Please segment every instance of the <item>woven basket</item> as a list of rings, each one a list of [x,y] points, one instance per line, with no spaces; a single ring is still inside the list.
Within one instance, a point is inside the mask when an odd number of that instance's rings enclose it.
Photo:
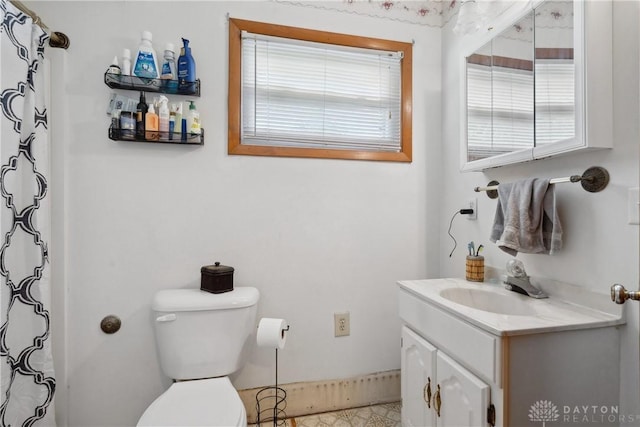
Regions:
[[[471,281],[480,282],[484,281],[484,256],[466,256],[466,280]]]

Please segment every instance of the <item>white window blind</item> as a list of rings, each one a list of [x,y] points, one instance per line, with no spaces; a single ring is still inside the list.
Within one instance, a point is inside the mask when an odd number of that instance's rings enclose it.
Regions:
[[[468,159],[473,160],[534,146],[534,133],[536,146],[575,137],[575,114],[574,65],[573,60],[554,60],[536,59],[535,64],[535,133],[533,116],[534,101],[533,74],[529,71],[471,64],[467,64],[468,120]]]
[[[492,119],[491,115],[492,99],[491,67],[468,63],[467,68],[467,120],[468,160],[478,160],[492,155],[491,145],[492,137]]]
[[[401,147],[401,53],[348,47],[254,34],[242,31],[242,104],[241,143],[251,145],[400,152]]]
[[[575,138],[575,85],[574,81],[575,67],[572,59],[566,60],[558,59],[548,60],[538,59],[535,66],[536,80],[536,141],[537,145],[555,142],[561,140]]]
[[[498,67],[493,67],[492,71],[493,91],[493,152],[503,153],[530,148],[534,145],[534,104],[533,75],[532,71]]]
[[[532,147],[534,139],[533,112],[533,77],[531,71],[494,67],[472,64],[468,64],[467,72],[468,114],[468,154],[470,161]]]

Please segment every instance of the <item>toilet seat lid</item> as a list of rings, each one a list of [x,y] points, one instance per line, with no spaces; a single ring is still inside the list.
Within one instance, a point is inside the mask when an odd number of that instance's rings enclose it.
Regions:
[[[227,377],[220,378],[175,382],[147,408],[138,422],[137,426],[241,426],[245,417],[245,410],[242,402],[237,392]]]

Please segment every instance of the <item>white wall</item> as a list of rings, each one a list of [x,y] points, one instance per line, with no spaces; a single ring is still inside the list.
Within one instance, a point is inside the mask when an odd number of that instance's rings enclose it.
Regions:
[[[260,291],[259,316],[284,317],[292,324],[287,347],[280,355],[280,382],[337,378],[399,368],[399,320],[397,314],[395,280],[438,276],[440,188],[428,184],[440,182],[441,29],[270,2],[28,2],[52,29],[65,32],[71,38],[71,48],[53,60],[57,95],[52,104],[54,165],[53,197],[60,215],[57,220],[61,266],[58,301],[56,312],[69,327],[54,344],[67,359],[59,362],[58,419],[73,426],[133,425],[146,406],[169,385],[159,370],[155,352],[150,309],[153,293],[161,289],[199,286],[199,267],[218,261],[235,267],[235,286],[256,286]],[[233,17],[404,41],[414,40],[414,91],[413,164],[371,162],[231,156],[226,155],[227,49],[227,12]],[[136,50],[141,30],[151,30],[158,52],[168,40],[178,45],[181,35],[190,39],[202,84],[202,97],[195,100],[207,135],[204,147],[111,142],[107,137],[108,118],[105,111],[111,90],[101,81],[108,64],[125,47]],[[238,389],[273,384],[273,351],[252,348],[248,366],[231,378]],[[351,312],[351,337],[333,338],[333,312]],[[108,337],[99,330],[99,321],[110,313],[122,317],[122,331]]]
[[[555,187],[564,233],[564,249],[555,256],[520,254],[517,258],[522,259],[529,274],[571,283],[602,293],[602,298],[607,300],[610,286],[614,283],[622,283],[629,289],[637,289],[639,264],[638,241],[638,225],[627,225],[627,189],[639,186],[638,166],[640,158],[639,101],[638,65],[639,61],[639,2],[614,1],[614,148],[610,150],[578,154],[492,169],[485,172],[459,173],[459,120],[460,99],[459,54],[465,43],[471,43],[474,36],[456,37],[451,30],[453,21],[443,30],[443,134],[442,147],[444,176],[440,234],[440,273],[444,276],[460,276],[464,274],[465,243],[472,240],[485,245],[485,263],[502,269],[510,257],[488,241],[497,201],[488,198],[484,193],[477,194],[472,191],[473,187],[486,184],[491,180],[507,182],[528,177],[561,177],[580,173],[590,166],[599,165],[606,167],[611,175],[611,183],[602,193],[589,194],[575,184],[562,184]],[[627,325],[621,328],[622,344],[621,402],[620,414],[640,414],[638,338],[639,334],[638,303],[629,303],[627,308]],[[463,206],[465,201],[474,197],[478,198],[478,221],[469,221],[459,217],[454,220],[453,234],[462,244],[450,259],[447,255],[454,244],[446,234],[446,226],[451,215]]]

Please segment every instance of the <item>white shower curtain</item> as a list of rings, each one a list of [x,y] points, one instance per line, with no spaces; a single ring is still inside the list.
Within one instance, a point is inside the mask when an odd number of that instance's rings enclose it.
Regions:
[[[43,54],[48,35],[25,14],[21,12],[6,0],[0,0],[0,10],[2,14],[0,62],[1,103],[2,113],[0,124],[0,300],[0,380],[2,400],[0,406],[0,426],[55,425],[53,399],[56,385],[51,351],[50,316],[50,271],[48,247],[50,232],[50,210],[47,183],[49,172],[49,154],[44,81]]]

